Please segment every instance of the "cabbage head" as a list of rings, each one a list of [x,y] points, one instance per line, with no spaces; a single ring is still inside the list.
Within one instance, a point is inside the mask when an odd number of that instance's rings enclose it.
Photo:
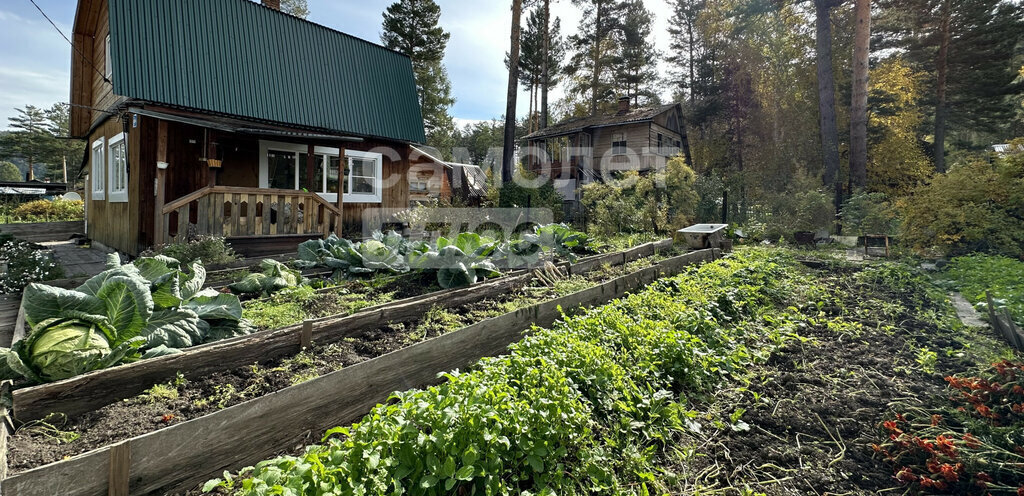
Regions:
[[[145,340],[141,338],[134,338],[112,348],[109,339],[109,332],[103,320],[83,316],[84,318],[49,319],[36,325],[27,339],[17,342],[12,349],[6,352],[6,367],[0,367],[0,375],[7,376],[12,372],[31,381],[39,383],[57,381],[114,365],[122,361],[129,353],[133,353]]]

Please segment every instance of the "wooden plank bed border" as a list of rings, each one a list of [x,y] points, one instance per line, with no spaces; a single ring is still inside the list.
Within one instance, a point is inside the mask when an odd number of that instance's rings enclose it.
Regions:
[[[154,385],[174,378],[178,372],[190,379],[255,363],[262,363],[298,353],[306,341],[300,324],[188,348],[183,353],[150,359],[97,371],[56,382],[18,389],[13,392],[13,418],[20,423],[44,418],[51,413],[59,412],[72,417],[136,395]],[[527,284],[534,276],[528,272],[517,273],[466,288],[439,291],[363,309],[355,314],[314,319],[309,342],[323,345],[361,336],[387,322],[402,323],[416,320],[433,306],[451,308],[500,295]],[[587,259],[594,262],[621,264],[625,254],[621,252]],[[645,245],[632,250],[635,255],[654,251]],[[586,267],[599,267],[589,262]],[[571,270],[575,275],[582,272]]]
[[[315,438],[331,427],[356,421],[395,392],[439,383],[441,372],[470,366],[481,358],[500,354],[533,325],[550,326],[565,312],[606,303],[662,277],[677,274],[689,265],[716,259],[722,254],[719,249],[706,249],[674,258],[583,291],[523,308],[340,370],[212,414],[133,438],[122,443],[130,453],[130,494],[163,494],[189,490],[226,470],[238,469],[275,455],[283,448],[304,440],[310,434]],[[0,491],[4,496],[23,496],[60,494],[64,496],[99,496],[108,494],[112,447],[107,446],[58,462],[22,472],[2,481]]]

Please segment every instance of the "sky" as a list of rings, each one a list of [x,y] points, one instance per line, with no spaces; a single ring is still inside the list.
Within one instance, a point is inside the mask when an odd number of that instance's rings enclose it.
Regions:
[[[511,23],[510,2],[498,0],[437,0],[442,9],[441,26],[451,34],[444,61],[450,77],[456,102],[450,112],[459,124],[501,117],[504,113],[508,73],[503,62],[509,47]],[[7,127],[8,117],[15,115],[14,109],[28,104],[44,107],[69,100],[71,47],[28,0],[0,0],[0,130]],[[311,21],[375,42],[379,43],[383,11],[395,0],[308,0]],[[76,5],[76,0],[35,0],[64,34],[70,37]],[[664,53],[668,51],[667,24],[671,11],[666,0],[643,0],[655,17],[655,45]],[[575,32],[581,14],[568,0],[559,0],[552,5],[553,16],[561,17],[563,34],[568,35]],[[516,112],[520,117],[529,111],[528,93],[521,91]],[[562,94],[557,88],[549,97],[552,102]]]

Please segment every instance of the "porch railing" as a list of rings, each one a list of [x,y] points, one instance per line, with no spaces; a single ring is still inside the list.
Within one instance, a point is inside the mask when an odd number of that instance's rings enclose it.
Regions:
[[[329,234],[340,224],[341,210],[315,193],[288,190],[217,186],[208,186],[167,204],[162,209],[162,239],[158,243],[169,243],[195,235],[208,235],[228,237]]]

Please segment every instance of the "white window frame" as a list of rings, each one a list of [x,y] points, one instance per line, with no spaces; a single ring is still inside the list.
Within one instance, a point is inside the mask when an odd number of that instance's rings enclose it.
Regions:
[[[92,200],[105,200],[105,189],[107,165],[106,162],[106,141],[105,137],[101,137],[92,142],[90,158],[91,171],[90,175],[91,191]],[[99,156],[97,159],[97,152]]]
[[[306,167],[299,163],[299,154],[308,153],[308,145],[292,143],[268,141],[260,140],[260,158],[259,183],[261,188],[269,188],[269,166],[267,157],[270,150],[295,153],[295,178],[292,189],[299,190],[299,167]],[[351,170],[351,158],[371,159],[375,161],[374,194],[354,193],[345,193],[342,200],[346,203],[382,203],[382,154],[350,150],[346,150],[346,164],[339,173],[344,175],[344,168]],[[326,193],[328,176],[326,168],[328,163],[324,160],[319,167],[323,167],[321,189],[316,193],[329,203],[337,203],[337,193]],[[340,148],[314,146],[314,155],[322,155],[326,157],[338,157],[340,153]],[[344,177],[351,192],[351,174]]]
[[[344,195],[344,202],[361,203],[382,203],[382,163],[383,155],[379,153],[374,153],[350,150],[346,150],[346,160],[349,171],[351,169],[351,159],[356,158],[367,160],[367,159],[375,161],[374,180],[374,194],[358,193],[351,193],[352,189],[352,174],[345,175],[345,179],[348,183],[348,190],[351,192]]]
[[[628,153],[628,134],[624,132],[612,133],[611,146],[613,155],[617,156],[624,155]],[[621,149],[618,148],[617,143],[623,143]],[[621,137],[621,140],[615,139]]]
[[[107,186],[108,194],[108,201],[114,203],[125,203],[129,201],[129,191],[127,145],[127,137],[125,133],[119,133],[109,139],[106,149],[106,158],[108,166],[107,180],[110,182]],[[123,149],[121,164],[116,163],[116,158],[113,152],[114,147],[120,145]],[[121,186],[117,186],[120,180]]]
[[[110,79],[112,76],[112,70],[111,47],[110,41],[111,39],[110,34],[107,34],[104,41],[105,45],[105,69],[104,74],[106,78]]]

